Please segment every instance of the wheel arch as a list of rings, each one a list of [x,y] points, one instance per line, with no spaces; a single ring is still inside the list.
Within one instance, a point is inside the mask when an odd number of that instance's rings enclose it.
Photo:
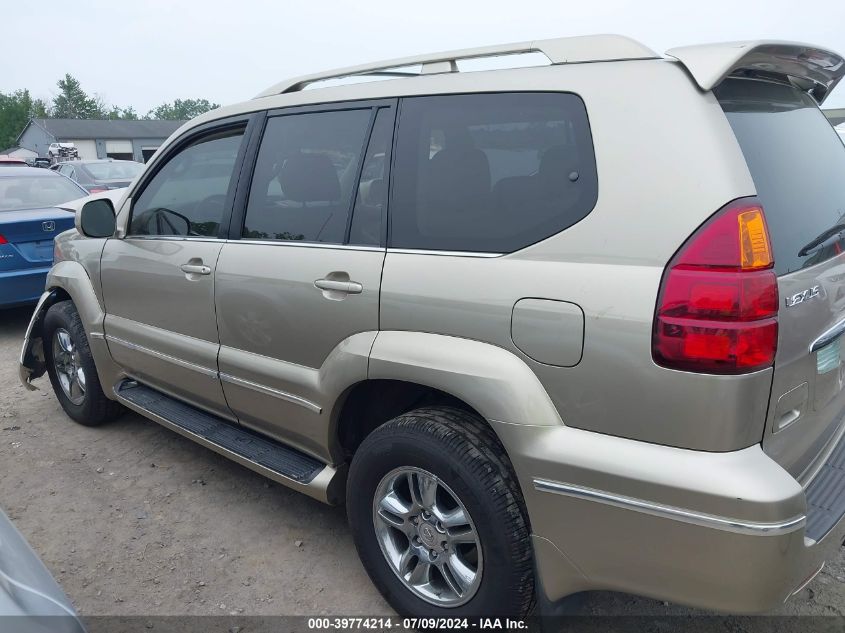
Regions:
[[[77,261],[67,260],[55,264],[47,276],[45,298],[39,304],[32,318],[21,354],[21,378],[27,386],[29,381],[44,375],[46,368],[43,349],[43,336],[42,329],[44,317],[51,306],[61,301],[67,300],[72,301],[80,316],[96,367],[101,384],[110,387],[105,391],[110,394],[110,389],[118,370],[111,358],[104,337],[103,324],[105,316],[104,308],[85,267]]]
[[[415,409],[424,407],[445,406],[466,410],[483,418],[473,407],[454,395],[423,384],[392,379],[367,379],[354,384],[344,393],[337,408],[334,435],[339,446],[341,460],[349,460],[365,438],[374,430],[391,419]]]
[[[367,435],[383,423],[407,411],[424,406],[451,406],[474,412],[495,431],[494,422],[536,425],[561,425],[562,421],[552,401],[534,373],[522,360],[508,350],[483,342],[437,334],[417,332],[384,331],[378,333],[371,349],[366,380],[350,385],[338,399],[334,408],[332,434],[341,456],[348,458]]]

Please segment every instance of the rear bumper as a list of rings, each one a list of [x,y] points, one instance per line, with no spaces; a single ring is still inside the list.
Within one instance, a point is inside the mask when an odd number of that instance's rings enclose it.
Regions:
[[[807,537],[807,502],[804,488],[757,446],[729,453],[708,453],[661,446],[562,427],[533,427],[494,424],[514,463],[524,493],[533,532],[538,578],[545,602],[553,602],[569,594],[594,589],[621,591],[724,612],[755,613],[771,610],[801,589],[836,551],[845,539],[845,523],[841,515],[818,543]]]
[[[11,307],[36,303],[40,296],[44,292],[47,274],[51,266],[37,268],[0,272],[0,307]]]

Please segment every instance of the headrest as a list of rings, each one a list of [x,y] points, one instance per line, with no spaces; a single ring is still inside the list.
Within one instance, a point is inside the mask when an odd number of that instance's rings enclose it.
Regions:
[[[477,148],[467,147],[447,147],[436,154],[430,161],[430,186],[433,192],[451,199],[455,203],[459,205],[478,197],[490,194],[491,184],[491,178],[489,162],[485,153]]]
[[[364,203],[373,206],[379,205],[384,203],[386,191],[384,180],[381,178],[377,178],[369,182],[364,199]]]
[[[292,200],[300,202],[317,202],[336,201],[340,199],[341,193],[340,183],[336,171],[329,158],[323,154],[309,154],[301,153],[288,157],[285,161],[278,176],[279,183],[286,198]]]

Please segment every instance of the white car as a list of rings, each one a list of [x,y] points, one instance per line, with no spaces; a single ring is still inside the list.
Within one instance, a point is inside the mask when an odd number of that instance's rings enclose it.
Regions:
[[[844,144],[845,142],[845,123],[842,123],[835,127],[835,129],[843,141]]]
[[[74,157],[78,156],[78,151],[73,143],[61,143],[57,142],[55,143],[51,143],[48,149],[48,157],[52,159],[60,157]]]

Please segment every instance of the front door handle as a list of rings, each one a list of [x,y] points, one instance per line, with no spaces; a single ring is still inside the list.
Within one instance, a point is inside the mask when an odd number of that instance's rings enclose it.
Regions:
[[[323,278],[315,281],[314,284],[318,289],[329,291],[339,292],[347,294],[360,294],[363,290],[363,285],[357,282]]]
[[[196,264],[184,264],[180,267],[183,272],[187,274],[208,275],[211,273],[211,269],[209,266]]]

